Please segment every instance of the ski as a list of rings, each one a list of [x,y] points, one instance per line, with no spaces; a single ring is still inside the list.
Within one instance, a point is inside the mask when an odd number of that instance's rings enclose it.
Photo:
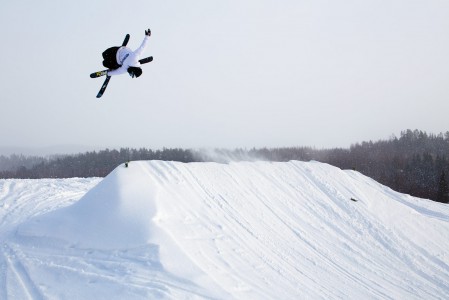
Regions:
[[[107,72],[110,70],[105,70],[101,71],[95,72],[91,74],[90,75],[91,78],[96,78],[107,75]],[[142,64],[149,63],[149,62],[153,61],[153,57],[151,56],[139,60],[140,63]]]
[[[101,88],[96,97],[99,98],[103,95],[108,85],[111,78],[112,77],[107,75],[108,70],[104,70],[104,71],[97,72],[90,75],[92,79],[100,76],[106,75],[106,78]],[[122,46],[126,46],[128,43],[130,38],[130,34],[127,34],[122,44]]]
[[[101,88],[96,97],[99,98],[103,95],[107,87],[110,80],[111,76],[107,76]]]

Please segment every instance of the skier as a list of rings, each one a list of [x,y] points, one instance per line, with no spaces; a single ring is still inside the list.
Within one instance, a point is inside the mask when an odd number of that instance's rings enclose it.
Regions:
[[[109,69],[107,72],[107,76],[111,76],[123,74],[126,72],[133,78],[139,77],[142,73],[141,64],[139,60],[146,47],[148,42],[151,35],[150,29],[145,30],[145,37],[141,45],[137,50],[133,51],[129,48],[125,46],[119,47],[113,47],[109,48],[102,53],[103,59],[103,65]]]

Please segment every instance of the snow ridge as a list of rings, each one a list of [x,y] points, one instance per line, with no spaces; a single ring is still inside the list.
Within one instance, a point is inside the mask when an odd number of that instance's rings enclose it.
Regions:
[[[0,181],[0,210],[8,220],[4,230],[0,230],[3,245],[0,258],[0,296],[9,299],[31,298],[46,299],[74,299],[85,298],[112,299],[191,299],[297,299],[302,298],[348,299],[373,298],[441,299],[449,295],[449,206],[398,193],[355,171],[345,171],[323,163],[294,161],[283,163],[260,162],[216,163],[184,163],[157,161],[131,162],[128,168],[121,165],[103,180],[86,181],[86,187],[99,183],[78,200],[65,201],[65,206],[55,200],[45,201],[40,210],[27,210],[34,194],[11,194],[16,185],[25,183]],[[7,205],[13,195],[19,199],[23,208]],[[76,190],[65,185],[66,193]],[[37,190],[42,182],[31,184]],[[57,194],[63,199],[62,191]]]

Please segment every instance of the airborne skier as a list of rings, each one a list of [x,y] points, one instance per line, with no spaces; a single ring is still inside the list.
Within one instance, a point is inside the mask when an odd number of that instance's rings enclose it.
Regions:
[[[147,45],[151,33],[150,29],[145,31],[145,37],[142,43],[138,49],[134,51],[127,47],[126,46],[131,35],[127,34],[121,47],[113,47],[109,48],[102,53],[103,59],[103,65],[109,69],[90,74],[90,78],[97,78],[106,75],[106,78],[100,90],[97,95],[99,99],[104,93],[112,76],[122,74],[126,72],[133,78],[139,77],[142,73],[141,65],[152,61],[153,57],[151,56],[141,59],[140,58]]]
[[[147,45],[152,32],[149,29],[145,31],[145,37],[141,45],[137,50],[133,51],[129,48],[125,46],[117,47],[113,47],[109,48],[102,53],[103,59],[104,57],[103,64],[104,66],[110,69],[107,73],[108,76],[111,76],[123,74],[126,72],[133,78],[139,77],[142,73],[141,64],[139,60]]]

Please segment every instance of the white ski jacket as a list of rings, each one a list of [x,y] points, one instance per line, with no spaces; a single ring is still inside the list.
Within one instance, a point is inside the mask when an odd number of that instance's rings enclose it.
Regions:
[[[110,76],[125,74],[130,66],[135,67],[140,67],[141,65],[139,61],[141,58],[141,56],[147,46],[149,40],[149,36],[145,36],[143,41],[139,48],[134,51],[127,47],[120,47],[117,52],[116,58],[118,64],[122,66],[117,69],[109,71],[108,74]]]

